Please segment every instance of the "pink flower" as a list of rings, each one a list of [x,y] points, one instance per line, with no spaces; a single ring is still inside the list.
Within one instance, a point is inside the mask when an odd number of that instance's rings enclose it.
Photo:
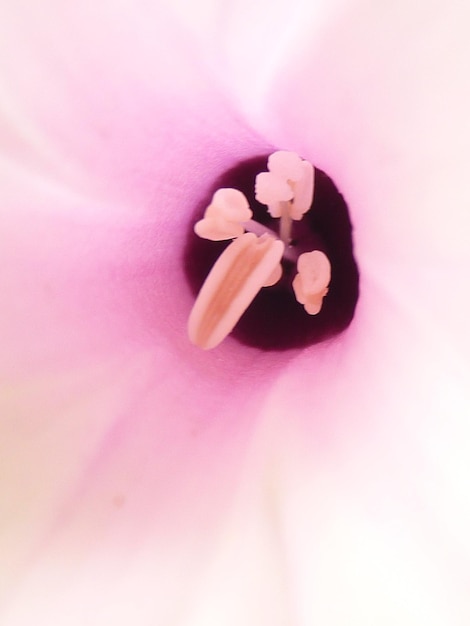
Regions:
[[[233,625],[322,624],[467,625],[470,618],[470,469],[469,316],[470,224],[468,180],[469,110],[468,6],[461,2],[344,3],[276,2],[78,2],[10,0],[0,8],[1,381],[0,498],[1,622],[6,625]],[[219,175],[238,161],[275,148],[295,151],[332,175],[349,202],[354,223],[357,256],[361,271],[361,296],[354,322],[345,334],[329,342],[289,353],[263,353],[228,338],[216,351],[205,352],[191,346],[184,331],[193,300],[182,267],[183,247],[197,206]]]

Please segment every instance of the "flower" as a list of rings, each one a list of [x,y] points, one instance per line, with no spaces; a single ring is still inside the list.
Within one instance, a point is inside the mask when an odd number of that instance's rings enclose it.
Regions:
[[[465,278],[469,269],[468,164],[468,7],[462,2],[340,3],[197,2],[119,2],[10,1],[0,7],[1,85],[1,326],[2,333],[1,482],[2,622],[6,624],[225,624],[467,624],[469,565],[469,296]],[[332,342],[287,354],[259,352],[228,338],[216,353],[197,350],[188,343],[184,327],[192,302],[180,262],[191,211],[220,173],[237,161],[276,147],[297,152],[331,174],[348,199],[355,225],[356,249],[361,271],[361,298],[352,328]]]

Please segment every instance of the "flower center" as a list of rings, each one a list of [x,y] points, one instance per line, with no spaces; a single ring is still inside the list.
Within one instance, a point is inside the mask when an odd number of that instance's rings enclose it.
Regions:
[[[199,293],[188,324],[190,340],[203,349],[214,348],[230,333],[241,342],[264,349],[284,349],[304,347],[323,340],[345,329],[352,320],[358,297],[358,270],[353,256],[352,229],[346,203],[329,177],[293,153],[280,151],[268,157],[260,157],[238,165],[220,178],[211,195],[198,211],[194,232],[189,236],[185,259],[186,272],[193,291]]]

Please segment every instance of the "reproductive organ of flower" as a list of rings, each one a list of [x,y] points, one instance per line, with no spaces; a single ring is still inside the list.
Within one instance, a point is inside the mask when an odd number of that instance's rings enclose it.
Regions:
[[[195,224],[194,231],[199,237],[215,241],[233,240],[220,256],[204,282],[191,312],[188,323],[188,335],[192,343],[204,350],[215,348],[232,330],[261,289],[270,287],[279,282],[283,274],[282,260],[296,264],[297,272],[292,283],[293,294],[308,315],[317,315],[321,310],[323,299],[327,294],[331,276],[330,260],[322,250],[300,252],[291,239],[293,221],[301,221],[304,215],[312,208],[315,174],[313,166],[293,152],[277,151],[268,158],[268,172],[261,172],[256,176],[255,195],[257,201],[267,206],[270,216],[279,220],[279,234],[252,219],[253,213],[244,194],[237,189],[223,188],[216,191],[202,218]]]

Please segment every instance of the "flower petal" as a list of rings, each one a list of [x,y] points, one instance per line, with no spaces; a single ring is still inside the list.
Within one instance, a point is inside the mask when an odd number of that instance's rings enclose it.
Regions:
[[[341,339],[297,356],[278,381],[264,407],[266,422],[252,435],[259,404],[287,358],[239,348],[230,338],[217,359],[188,349],[180,331],[192,297],[184,290],[175,295],[168,286],[183,278],[178,253],[189,217],[185,207],[207,191],[212,174],[260,150],[264,144],[236,119],[209,79],[185,70],[184,53],[166,64],[170,38],[186,43],[183,33],[167,30],[159,6],[151,21],[142,4],[105,5],[15,3],[1,9],[3,99],[10,117],[1,129],[18,169],[2,161],[2,204],[10,209],[1,222],[4,359],[1,364],[9,394],[2,393],[4,485],[9,497],[2,551],[9,625],[42,621],[68,624],[191,623],[309,623],[328,620],[335,623],[468,624],[469,435],[468,430],[468,293],[460,278],[468,270],[467,145],[468,7],[456,1],[430,4],[419,1],[384,5],[358,2],[318,40],[318,24],[306,19],[304,40],[292,24],[301,11],[289,13],[290,26],[269,50],[273,22],[262,23],[270,38],[251,30],[250,42],[269,52],[252,75],[253,47],[230,44],[235,87],[270,139],[311,159],[335,178],[352,208],[363,280],[356,324]],[[311,41],[290,66],[282,56],[291,41]],[[284,4],[272,10],[285,21]],[[248,559],[259,575],[249,579]],[[240,11],[237,23],[250,23]],[[271,85],[270,99],[259,101]]]
[[[1,31],[3,90],[2,135],[9,138],[1,158],[1,199],[0,230],[2,311],[1,483],[6,513],[2,522],[1,604],[9,604],[7,622],[44,621],[51,610],[64,623],[128,623],[128,610],[167,624],[178,613],[182,596],[192,597],[197,574],[211,556],[212,536],[219,531],[262,395],[278,374],[279,358],[245,349],[229,338],[215,360],[190,346],[184,329],[193,300],[183,272],[183,248],[199,205],[218,175],[240,160],[268,151],[271,147],[238,119],[188,42],[169,59],[170,41],[186,41],[183,35],[159,8],[150,18],[124,2],[118,9],[102,4],[30,6],[19,4],[2,7]],[[159,591],[149,593],[149,580]]]

